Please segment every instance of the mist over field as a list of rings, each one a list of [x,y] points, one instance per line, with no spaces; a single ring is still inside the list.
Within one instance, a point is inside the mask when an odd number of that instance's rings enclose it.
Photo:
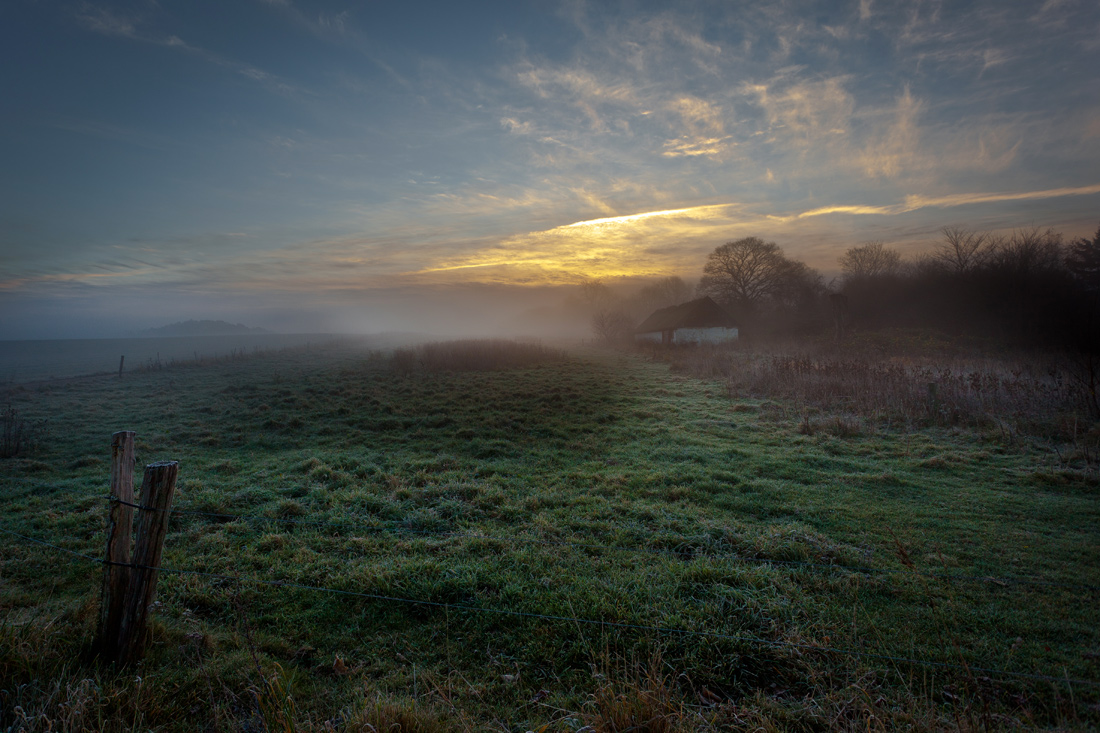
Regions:
[[[130,370],[156,368],[175,362],[224,359],[331,341],[335,337],[325,334],[271,334],[265,335],[211,336],[111,339],[38,339],[27,341],[0,341],[0,382],[19,383],[116,372],[121,368]]]
[[[341,0],[84,0],[74,3],[5,0],[0,18],[0,730],[389,733],[1090,730],[1100,727],[1100,210],[1100,8],[1094,0],[907,2],[887,0],[602,0],[358,3]]]

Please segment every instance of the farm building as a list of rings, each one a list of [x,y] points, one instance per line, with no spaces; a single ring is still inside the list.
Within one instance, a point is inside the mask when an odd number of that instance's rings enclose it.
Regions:
[[[738,330],[729,314],[708,296],[703,298],[660,309],[651,314],[635,331],[636,337],[641,340],[658,341],[665,344],[698,343],[717,343],[738,339]]]

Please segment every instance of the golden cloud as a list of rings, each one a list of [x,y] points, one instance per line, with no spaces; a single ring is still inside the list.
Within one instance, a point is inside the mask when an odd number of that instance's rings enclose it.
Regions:
[[[446,279],[457,274],[464,279],[480,279],[485,276],[516,278],[538,277],[542,281],[573,281],[586,277],[641,276],[663,274],[681,269],[683,253],[674,248],[665,250],[662,244],[714,238],[716,230],[728,228],[738,207],[732,203],[647,212],[580,221],[546,230],[511,236],[490,247],[441,261],[414,274],[433,280]]]

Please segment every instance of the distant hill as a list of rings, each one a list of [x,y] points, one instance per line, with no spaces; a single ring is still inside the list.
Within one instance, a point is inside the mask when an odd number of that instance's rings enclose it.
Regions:
[[[188,320],[167,325],[162,327],[140,331],[137,335],[143,337],[213,336],[228,335],[261,334],[273,333],[263,328],[251,328],[241,324],[233,324],[219,320]]]

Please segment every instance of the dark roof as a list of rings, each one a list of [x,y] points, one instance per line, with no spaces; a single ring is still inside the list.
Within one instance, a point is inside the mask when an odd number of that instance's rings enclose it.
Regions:
[[[735,323],[728,313],[709,297],[704,297],[699,299],[657,310],[637,327],[636,333],[645,333],[666,331],[686,328],[737,327]]]

